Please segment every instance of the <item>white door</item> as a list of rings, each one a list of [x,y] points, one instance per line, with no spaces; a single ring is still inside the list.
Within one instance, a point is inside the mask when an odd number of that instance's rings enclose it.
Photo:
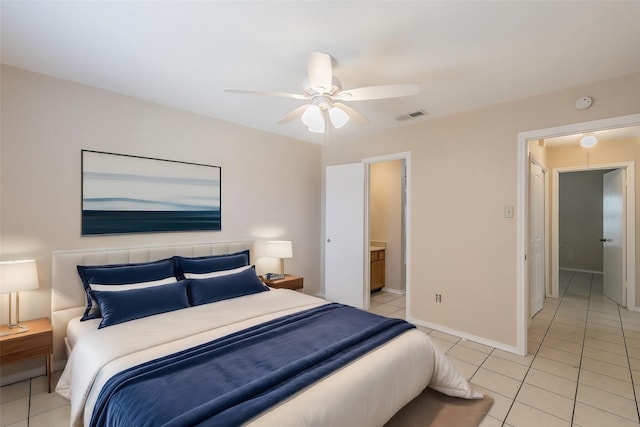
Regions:
[[[364,232],[365,222],[365,174],[364,163],[332,166],[326,167],[325,228],[326,237],[325,246],[325,298],[330,301],[337,302],[360,308],[365,308],[364,264],[365,258]]]
[[[626,246],[625,237],[626,211],[625,188],[625,169],[617,169],[603,175],[603,235],[602,239],[603,245],[603,294],[622,306],[626,308],[625,269]]]
[[[545,260],[545,186],[546,174],[543,168],[534,162],[530,162],[530,200],[529,209],[530,215],[529,234],[530,238],[529,253],[529,280],[530,316],[532,317],[543,308],[546,287]]]

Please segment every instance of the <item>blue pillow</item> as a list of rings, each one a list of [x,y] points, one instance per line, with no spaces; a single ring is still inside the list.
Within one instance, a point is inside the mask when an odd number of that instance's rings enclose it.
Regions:
[[[213,302],[237,297],[261,292],[270,290],[256,275],[255,268],[250,268],[235,274],[203,279],[194,279],[188,280],[188,294],[191,305],[194,306]]]
[[[242,267],[250,264],[250,252],[248,249],[243,251],[231,254],[207,256],[190,258],[182,257],[178,256],[174,257],[175,265],[175,273],[177,278],[181,280],[185,278],[183,273],[193,273],[200,274],[226,270]]]
[[[93,302],[89,292],[91,284],[112,285],[135,284],[133,283],[151,282],[174,277],[174,263],[172,259],[164,259],[162,260],[146,263],[128,264],[120,264],[88,266],[78,265],[77,269],[83,284],[87,297],[87,306],[85,311],[81,320],[86,320],[100,317],[100,310]]]
[[[102,320],[98,329],[144,317],[190,307],[187,292],[186,281],[181,281],[159,286],[118,292],[90,291],[91,295],[99,304],[102,315]]]

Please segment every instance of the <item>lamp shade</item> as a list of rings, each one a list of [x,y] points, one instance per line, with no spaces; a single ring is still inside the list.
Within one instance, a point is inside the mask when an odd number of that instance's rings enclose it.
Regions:
[[[0,262],[0,293],[6,293],[37,289],[39,285],[35,260],[19,260],[17,261],[8,261]]]
[[[283,259],[284,258],[293,258],[292,249],[292,241],[268,241],[266,245],[266,256],[270,257]]]

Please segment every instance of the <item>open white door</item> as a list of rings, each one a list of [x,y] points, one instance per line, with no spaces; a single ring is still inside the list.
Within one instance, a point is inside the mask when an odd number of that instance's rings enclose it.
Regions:
[[[365,218],[365,174],[364,163],[331,166],[326,167],[326,195],[325,230],[326,234],[325,251],[325,298],[330,301],[337,302],[365,309],[364,262],[365,249],[364,244]]]
[[[626,248],[625,229],[626,219],[625,214],[626,210],[625,189],[625,169],[617,169],[603,174],[603,236],[601,240],[603,244],[603,294],[622,306],[626,308],[625,268]]]
[[[529,279],[530,317],[532,317],[543,308],[546,287],[545,248],[545,185],[546,175],[544,169],[539,165],[530,161],[530,204],[529,210],[530,214],[529,233],[530,242],[529,249]]]

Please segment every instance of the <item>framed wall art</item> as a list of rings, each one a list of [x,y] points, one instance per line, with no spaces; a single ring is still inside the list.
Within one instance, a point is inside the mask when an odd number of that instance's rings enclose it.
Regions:
[[[208,230],[221,231],[221,167],[200,164],[86,150],[82,150],[82,235]]]

